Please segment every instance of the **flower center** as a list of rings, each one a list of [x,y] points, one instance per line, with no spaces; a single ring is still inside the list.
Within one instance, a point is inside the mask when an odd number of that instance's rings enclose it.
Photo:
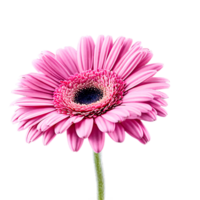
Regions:
[[[88,88],[84,88],[80,90],[76,93],[74,98],[74,102],[80,104],[84,104],[88,105],[89,104],[94,103],[102,99],[103,95],[103,94],[102,90],[99,89],[94,87],[90,87]]]
[[[101,115],[106,112],[121,104],[124,95],[125,89],[125,84],[123,80],[116,75],[113,71],[101,70],[89,70],[78,74],[71,76],[66,80],[62,81],[59,87],[55,90],[54,95],[53,103],[55,108],[57,109],[58,113],[65,114],[72,116],[80,115],[88,118],[92,117],[96,117]]]

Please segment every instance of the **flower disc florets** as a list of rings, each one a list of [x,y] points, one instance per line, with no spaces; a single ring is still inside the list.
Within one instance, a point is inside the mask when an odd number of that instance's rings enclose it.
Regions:
[[[55,90],[54,95],[54,105],[59,113],[66,114],[71,116],[80,115],[87,117],[95,117],[101,115],[107,111],[121,104],[124,95],[125,89],[125,84],[123,80],[118,77],[116,73],[112,71],[102,70],[90,70],[77,74],[76,74],[61,82],[60,86]]]

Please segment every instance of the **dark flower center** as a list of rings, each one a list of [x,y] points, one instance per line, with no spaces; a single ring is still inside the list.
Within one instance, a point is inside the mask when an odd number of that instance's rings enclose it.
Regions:
[[[119,78],[115,72],[107,70],[102,70],[96,69],[98,70],[87,70],[69,77],[67,80],[62,81],[58,88],[54,92],[53,102],[54,106],[60,114],[65,114],[71,117],[76,116],[82,116],[90,118],[92,117],[94,118],[103,114],[122,103],[122,100],[125,93],[125,89],[126,83],[120,78]]]
[[[78,91],[75,95],[74,102],[80,104],[84,104],[88,105],[89,104],[94,103],[102,99],[103,97],[103,91],[99,89],[94,87],[89,87],[91,88],[85,88]]]

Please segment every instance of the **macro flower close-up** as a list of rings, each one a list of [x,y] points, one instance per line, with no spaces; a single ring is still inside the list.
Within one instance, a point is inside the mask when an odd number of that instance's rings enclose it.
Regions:
[[[145,145],[151,139],[149,134],[142,121],[147,121],[152,122],[156,120],[157,116],[164,117],[168,114],[163,107],[167,105],[166,101],[167,95],[159,90],[169,87],[168,80],[160,77],[155,77],[156,73],[164,66],[160,63],[149,63],[153,55],[149,49],[142,47],[140,42],[133,43],[131,38],[120,37],[114,41],[111,36],[99,36],[95,44],[91,37],[87,36],[80,39],[77,50],[68,46],[62,49],[58,49],[55,54],[48,51],[43,51],[39,56],[39,58],[33,61],[33,65],[38,72],[23,75],[19,84],[19,88],[13,91],[16,94],[24,96],[14,102],[14,105],[19,106],[13,117],[13,122],[19,123],[19,130],[28,129],[26,140],[29,143],[42,136],[44,145],[48,144],[59,134],[66,133],[69,147],[73,151],[79,151],[84,141],[88,139],[92,149],[97,153],[101,152],[104,146],[105,140],[105,134],[108,134],[114,142],[124,142],[126,133]]]
[[[103,154],[107,144],[107,138],[114,143],[119,144],[123,144],[127,141],[128,137],[132,139],[140,145],[146,146],[154,140],[151,132],[146,123],[154,123],[159,121],[159,118],[166,118],[170,116],[168,111],[170,95],[162,90],[167,90],[172,89],[172,81],[167,77],[157,76],[165,67],[165,62],[152,62],[156,55],[152,48],[143,46],[144,42],[133,38],[120,35],[116,37],[108,34],[99,34],[95,37],[87,34],[79,37],[75,46],[69,45],[58,47],[53,51],[45,49],[36,54],[36,57],[30,60],[29,64],[34,71],[18,75],[17,81],[14,88],[10,90],[10,94],[19,96],[10,102],[9,107],[14,107],[12,114],[9,119],[11,124],[16,126],[16,132],[24,132],[23,139],[24,143],[29,145],[40,141],[41,147],[49,147],[56,139],[60,135],[64,135],[67,148],[71,153],[80,153],[86,143],[89,147],[94,178],[95,192],[94,194],[95,200],[107,200],[107,183],[104,163],[103,160]]]

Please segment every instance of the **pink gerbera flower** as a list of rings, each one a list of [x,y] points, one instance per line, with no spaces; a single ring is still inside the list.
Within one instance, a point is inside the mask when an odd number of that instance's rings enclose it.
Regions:
[[[148,121],[155,121],[157,116],[163,117],[167,115],[166,111],[161,107],[168,105],[164,99],[168,96],[162,92],[157,90],[170,87],[165,78],[153,77],[163,66],[159,63],[151,64],[147,64],[152,57],[152,52],[147,49],[141,47],[139,41],[132,45],[132,40],[121,37],[114,42],[110,36],[99,36],[95,45],[92,37],[82,37],[79,43],[77,51],[71,47],[66,47],[57,51],[55,55],[47,51],[41,53],[39,59],[33,61],[33,65],[39,73],[32,73],[24,75],[20,83],[20,88],[14,91],[14,93],[25,96],[17,100],[14,104],[21,107],[14,113],[13,122],[19,122],[19,130],[28,129],[26,141],[31,142],[43,135],[43,142],[46,146],[59,133],[67,132],[67,137],[70,148],[74,151],[78,151],[82,145],[85,138],[87,138],[93,150],[98,153],[103,149],[106,133],[116,142],[124,142],[126,132],[144,144],[150,140],[149,134],[141,120]]]

